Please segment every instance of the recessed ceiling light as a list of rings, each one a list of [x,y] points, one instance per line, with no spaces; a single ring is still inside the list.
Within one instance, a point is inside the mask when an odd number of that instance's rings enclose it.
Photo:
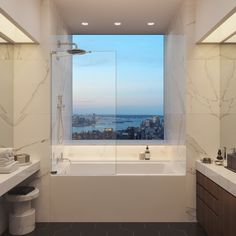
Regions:
[[[155,22],[148,22],[147,25],[150,26],[154,26],[155,24]]]
[[[123,24],[120,22],[115,22],[114,25],[117,26],[119,26]]]
[[[88,22],[82,22],[81,25],[86,26],[88,25]]]

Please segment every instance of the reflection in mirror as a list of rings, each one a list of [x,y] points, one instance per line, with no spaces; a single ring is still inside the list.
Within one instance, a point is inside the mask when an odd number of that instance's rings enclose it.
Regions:
[[[228,152],[232,148],[236,147],[236,89],[236,44],[226,45],[227,44],[221,45],[220,52],[221,57],[220,61],[221,85],[220,83],[221,91],[221,102],[220,106],[221,112],[220,129],[221,127],[220,138],[220,143],[221,147],[227,147]]]
[[[13,45],[4,44],[0,44],[0,147],[13,147]]]

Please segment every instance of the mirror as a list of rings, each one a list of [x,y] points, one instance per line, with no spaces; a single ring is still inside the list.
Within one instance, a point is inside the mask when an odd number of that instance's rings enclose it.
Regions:
[[[0,147],[13,147],[13,45],[5,44],[0,44]]]
[[[220,86],[220,93],[221,97],[220,112],[221,112],[220,119],[220,143],[221,147],[227,147],[227,150],[236,147],[236,44],[225,44],[220,46],[220,79],[221,77]]]

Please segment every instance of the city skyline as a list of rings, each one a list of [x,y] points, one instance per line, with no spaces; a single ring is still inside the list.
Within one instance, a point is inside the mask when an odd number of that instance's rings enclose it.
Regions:
[[[163,115],[163,64],[164,36],[160,35],[95,35],[77,35],[73,37],[73,42],[77,43],[79,47],[92,52],[91,54],[73,57],[73,114],[91,114],[93,113],[100,114],[144,115],[142,114]]]

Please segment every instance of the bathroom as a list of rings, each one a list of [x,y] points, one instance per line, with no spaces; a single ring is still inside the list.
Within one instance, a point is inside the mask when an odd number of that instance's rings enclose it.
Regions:
[[[0,31],[0,131],[0,148],[14,148],[15,154],[29,154],[35,169],[28,171],[27,178],[20,178],[8,188],[0,184],[0,235],[8,235],[10,205],[5,196],[10,189],[18,185],[29,185],[39,189],[39,196],[32,201],[32,206],[35,210],[36,224],[35,230],[28,235],[146,235],[186,235],[190,236],[199,235],[219,235],[196,223],[200,222],[197,207],[196,171],[201,172],[214,181],[213,172],[208,175],[202,170],[197,161],[207,157],[215,159],[219,148],[226,147],[227,153],[235,146],[234,117],[235,58],[235,44],[220,41],[207,43],[207,37],[223,22],[235,12],[236,3],[232,0],[222,1],[202,0],[138,1],[121,1],[49,0],[0,0],[0,13],[5,16],[25,34],[30,42],[23,41],[15,43]],[[147,36],[164,35],[163,98],[164,140],[144,140],[140,142],[132,140],[72,140],[72,81],[73,73],[72,68],[73,60],[87,58],[94,63],[93,41],[89,42],[92,46],[84,48],[81,40],[76,41],[78,47],[92,52],[85,55],[72,55],[67,53],[67,49],[75,49],[73,35],[102,36],[106,35],[121,36]],[[107,52],[97,52],[107,61],[113,72],[111,81],[110,100],[113,104],[112,108],[115,114],[117,107],[117,92],[116,88],[118,67],[116,55],[107,48]],[[236,197],[235,188],[228,189],[231,183],[236,183],[236,174],[229,170],[232,180],[226,180],[227,184],[216,183]],[[151,155],[150,160],[140,160],[140,154],[144,153],[148,144]],[[7,174],[0,174],[0,180],[7,178]],[[231,236],[234,227],[231,232],[220,235]],[[139,49],[141,56],[146,53]],[[88,70],[92,68],[88,62]]]

